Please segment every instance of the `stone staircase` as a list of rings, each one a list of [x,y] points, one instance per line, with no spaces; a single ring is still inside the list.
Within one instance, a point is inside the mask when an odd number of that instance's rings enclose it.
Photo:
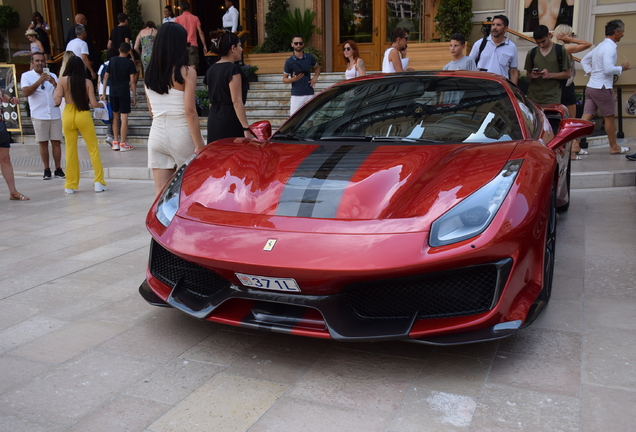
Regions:
[[[250,123],[262,120],[269,120],[272,125],[272,130],[276,130],[289,116],[290,85],[282,83],[282,73],[280,74],[271,74],[259,75],[259,81],[251,83],[246,104],[246,112]],[[135,146],[145,146],[149,132],[152,120],[149,115],[142,80],[137,85],[137,105],[133,107],[129,117],[128,142]],[[24,143],[36,143],[31,119],[27,115],[25,108],[26,97],[20,91],[21,105],[21,113]],[[338,72],[336,73],[322,73],[319,78],[316,89],[318,92],[344,79],[344,73]],[[95,126],[98,137],[101,141],[105,138],[107,126],[101,121],[95,120]],[[207,132],[207,117],[200,117],[199,121],[202,133],[205,139]],[[198,77],[197,90],[205,90],[202,77]],[[14,133],[14,140],[20,140],[16,133]]]

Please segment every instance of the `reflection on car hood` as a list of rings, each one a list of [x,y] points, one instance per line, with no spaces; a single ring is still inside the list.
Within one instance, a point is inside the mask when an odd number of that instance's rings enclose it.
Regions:
[[[339,143],[311,144],[260,142],[237,139],[220,141],[206,148],[188,167],[183,183],[181,209],[196,205],[203,208],[248,214],[350,220],[367,220],[408,218],[427,215],[437,217],[490,180],[501,170],[514,148],[516,142],[469,145],[386,145]]]

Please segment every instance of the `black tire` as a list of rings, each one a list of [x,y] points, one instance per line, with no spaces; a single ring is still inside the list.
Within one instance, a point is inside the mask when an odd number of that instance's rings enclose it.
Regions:
[[[571,157],[568,162],[567,172],[566,176],[567,194],[567,199],[568,199],[567,203],[561,206],[557,207],[557,211],[561,212],[566,211],[568,210],[570,205],[571,199],[571,192],[570,194],[571,186],[571,159],[572,161]]]
[[[550,204],[548,210],[548,220],[546,229],[546,233],[543,266],[543,284],[542,289],[537,299],[547,304],[551,295],[555,263],[555,252],[557,228],[556,201],[556,183],[552,189]]]

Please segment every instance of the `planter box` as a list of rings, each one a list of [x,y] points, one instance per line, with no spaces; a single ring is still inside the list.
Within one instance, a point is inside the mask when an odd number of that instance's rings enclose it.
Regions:
[[[292,51],[285,53],[252,54],[244,55],[244,63],[251,65],[258,66],[257,74],[282,74],[283,72],[285,61],[292,55]]]

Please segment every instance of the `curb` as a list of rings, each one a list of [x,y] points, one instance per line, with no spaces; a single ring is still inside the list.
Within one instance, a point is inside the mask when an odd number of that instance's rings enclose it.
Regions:
[[[583,189],[617,187],[636,186],[636,169],[632,170],[604,171],[577,173],[572,173],[571,178],[571,189]],[[104,168],[104,173],[105,179],[136,180],[152,180],[152,169],[143,167],[112,167],[108,168]],[[42,172],[13,171],[15,176],[28,177],[42,177]],[[93,173],[92,169],[87,171],[81,171],[80,178],[93,178]]]

